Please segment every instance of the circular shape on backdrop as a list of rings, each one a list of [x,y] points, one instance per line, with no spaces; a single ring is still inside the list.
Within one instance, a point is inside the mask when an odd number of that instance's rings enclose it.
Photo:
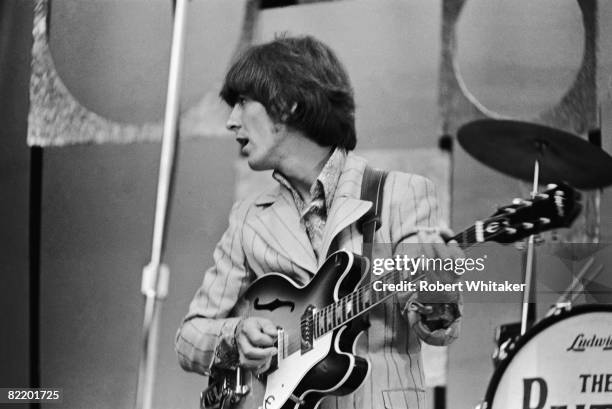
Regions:
[[[459,18],[457,30],[457,54],[456,61],[460,75],[470,93],[486,108],[505,116],[528,118],[535,118],[537,114],[556,105],[572,85],[580,68],[584,45],[584,31],[581,12],[577,0],[467,0]]]
[[[162,121],[166,99],[172,30],[172,2],[96,1],[67,0],[54,2],[50,10],[49,46],[57,73],[76,100],[87,109],[107,119],[121,123],[141,124]],[[240,34],[241,19],[228,20],[231,16],[242,15],[242,3],[218,0],[205,2],[189,2],[181,93],[181,107],[183,112],[202,99],[207,91],[217,92],[217,88]],[[222,47],[218,41],[219,37],[225,39]]]

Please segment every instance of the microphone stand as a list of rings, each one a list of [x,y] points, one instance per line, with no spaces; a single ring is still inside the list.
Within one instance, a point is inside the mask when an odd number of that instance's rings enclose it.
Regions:
[[[157,354],[158,328],[162,300],[166,297],[168,288],[169,270],[166,265],[162,264],[162,257],[164,246],[165,232],[179,126],[180,91],[186,28],[187,10],[188,0],[173,0],[173,27],[167,92],[156,202],[154,228],[152,244],[151,261],[143,268],[141,291],[145,298],[144,317],[142,331],[142,346],[138,376],[136,404],[135,409],[151,409],[152,404],[155,370]]]

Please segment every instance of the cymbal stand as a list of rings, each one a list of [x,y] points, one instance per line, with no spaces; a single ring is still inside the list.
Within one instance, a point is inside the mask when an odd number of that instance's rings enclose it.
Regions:
[[[520,334],[523,335],[528,329],[536,308],[535,301],[531,301],[534,286],[535,270],[535,235],[533,234],[527,238],[527,241],[524,270],[524,278],[525,288],[523,294],[523,298],[521,316],[521,330]],[[536,159],[534,166],[533,188],[531,193],[531,197],[536,198],[539,182],[539,161]]]
[[[605,269],[603,264],[598,265],[595,269],[591,269],[591,268],[596,258],[591,257],[585,264],[577,275],[547,313],[547,317],[555,315],[565,310],[569,310],[576,299],[585,290],[585,284],[594,281],[597,276]]]

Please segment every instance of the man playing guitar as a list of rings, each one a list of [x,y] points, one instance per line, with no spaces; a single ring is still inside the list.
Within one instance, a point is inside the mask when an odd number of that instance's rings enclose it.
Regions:
[[[283,274],[297,285],[306,285],[332,252],[341,248],[360,254],[363,239],[357,224],[373,204],[359,198],[366,161],[351,153],[356,144],[353,91],[346,71],[332,50],[315,38],[307,37],[280,37],[271,42],[248,49],[232,66],[226,76],[220,97],[232,108],[226,127],[234,133],[252,170],[274,170],[273,176],[279,184],[275,188],[234,204],[229,219],[229,226],[214,251],[214,266],[207,271],[177,335],[176,348],[181,366],[186,370],[208,375],[216,368],[244,368],[265,375],[278,351],[278,327],[273,318],[229,316],[252,281],[270,272]],[[425,325],[424,312],[430,310],[423,294],[405,293],[397,294],[369,312],[370,326],[355,344],[354,353],[369,360],[369,374],[353,393],[326,397],[319,408],[426,408],[420,345],[421,340],[436,345],[446,345],[458,336],[460,318],[457,293],[442,294],[442,303],[451,307],[434,309],[446,312],[437,317],[437,327]],[[382,227],[376,231],[375,243],[389,243],[389,258],[400,243],[413,243],[425,257],[458,258],[464,256],[459,248],[445,243],[443,237],[452,237],[448,229],[440,228],[434,187],[430,181],[418,175],[390,172],[384,185],[381,215]],[[452,283],[456,278],[452,272],[432,272],[427,279]]]

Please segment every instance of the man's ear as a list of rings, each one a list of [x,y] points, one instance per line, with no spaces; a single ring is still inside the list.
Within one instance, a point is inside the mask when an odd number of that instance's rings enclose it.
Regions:
[[[276,122],[275,120],[273,128],[274,133],[280,133],[286,131],[287,127],[284,121],[281,118],[281,121]]]
[[[288,113],[284,113],[281,117],[281,120],[283,123],[287,121],[291,115],[292,116],[296,111],[298,106],[298,102],[294,102],[291,107]]]

